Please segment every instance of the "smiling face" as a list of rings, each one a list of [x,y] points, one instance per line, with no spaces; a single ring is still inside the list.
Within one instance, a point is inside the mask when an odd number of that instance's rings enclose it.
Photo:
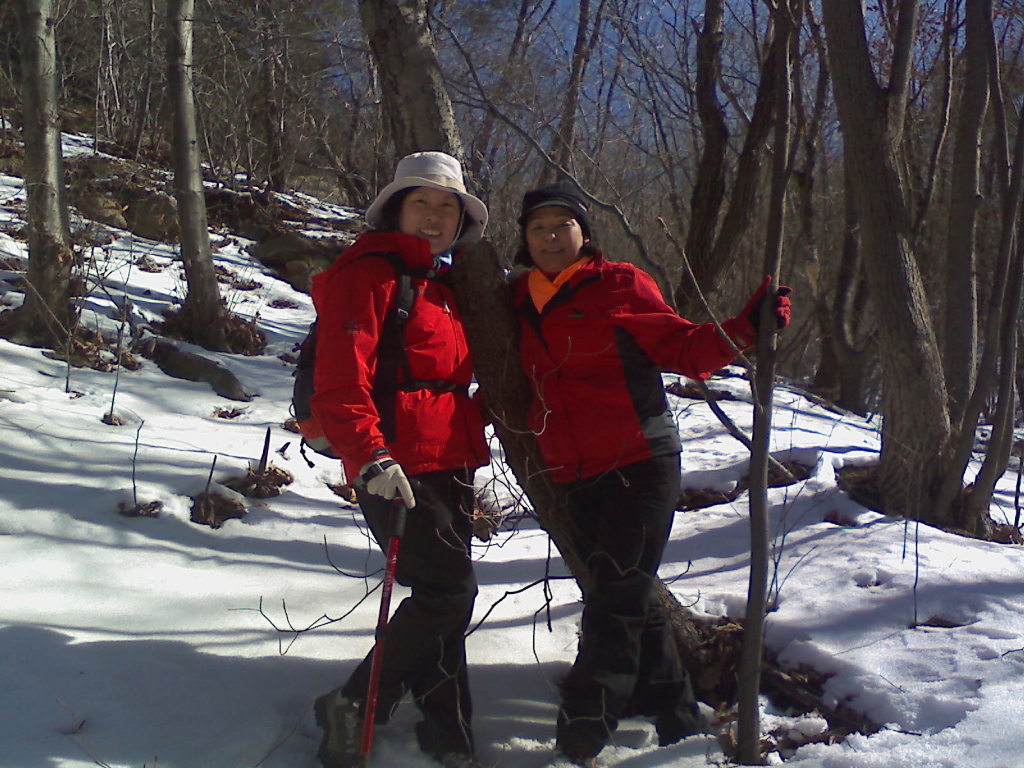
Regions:
[[[430,243],[431,254],[436,255],[447,251],[456,239],[462,218],[462,206],[457,194],[429,187],[416,187],[407,194],[402,202],[398,220],[399,231],[425,239]]]
[[[545,206],[529,214],[524,226],[527,249],[533,262],[541,271],[552,274],[560,272],[578,260],[581,249],[586,241],[579,223],[570,209],[560,206]]]

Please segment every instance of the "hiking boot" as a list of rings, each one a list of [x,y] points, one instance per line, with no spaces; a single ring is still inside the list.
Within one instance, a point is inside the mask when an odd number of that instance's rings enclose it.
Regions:
[[[482,765],[473,758],[473,741],[466,725],[460,729],[456,727],[445,727],[435,718],[430,720],[424,719],[416,724],[415,729],[418,744],[422,752],[445,768],[482,768]]]
[[[360,702],[345,697],[340,690],[334,690],[316,699],[314,706],[316,721],[323,731],[323,736],[318,752],[323,768],[360,768],[363,761],[360,747],[363,724],[363,719],[360,713]]]
[[[686,711],[681,715],[678,709],[669,710],[658,715],[655,721],[660,747],[672,745],[690,736],[698,734],[712,734],[714,730],[708,717],[694,705],[691,710]]]
[[[555,753],[564,763],[589,768],[596,766],[596,757],[602,750],[610,737],[607,725],[601,717],[570,717],[563,707],[559,711],[556,726],[556,736]]]
[[[445,768],[484,768],[483,764],[474,759],[471,755],[457,752],[449,752],[438,755],[430,755],[435,761]]]
[[[597,768],[597,757],[586,757],[568,754],[563,751],[559,750],[555,754],[554,759],[548,764],[548,768],[574,768],[578,767],[585,768]]]

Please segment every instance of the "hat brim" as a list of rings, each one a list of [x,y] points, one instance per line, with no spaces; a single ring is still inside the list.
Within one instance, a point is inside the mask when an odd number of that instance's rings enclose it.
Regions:
[[[420,187],[428,187],[456,194],[462,201],[468,218],[470,222],[460,237],[460,241],[471,241],[481,238],[488,221],[489,215],[485,204],[479,199],[459,189],[423,177],[405,177],[400,180],[394,181],[383,188],[365,212],[365,220],[372,227],[379,227],[381,223],[380,217],[384,207],[393,195],[404,189]]]
[[[568,198],[550,197],[522,211],[517,221],[520,226],[524,225],[531,213],[546,207],[558,207],[567,209],[578,217],[586,218],[586,213],[580,209],[579,202]]]

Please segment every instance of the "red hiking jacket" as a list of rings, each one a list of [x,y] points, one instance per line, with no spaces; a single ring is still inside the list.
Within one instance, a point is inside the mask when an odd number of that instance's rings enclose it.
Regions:
[[[630,263],[605,261],[600,253],[571,276],[539,314],[529,294],[527,272],[516,281],[515,300],[520,319],[522,363],[535,391],[529,420],[554,481],[565,482],[591,477],[646,458],[680,452],[679,430],[667,407],[661,375],[663,369],[701,380],[734,359],[734,353],[712,324],[698,325],[680,317],[666,304],[654,279]],[[722,324],[731,337],[747,321],[731,319]]]
[[[376,369],[379,335],[398,288],[394,270],[386,259],[362,257],[381,252],[399,253],[410,268],[428,268],[434,263],[427,240],[399,233],[368,232],[362,235],[329,269],[313,278],[312,297],[319,317],[312,408],[336,454],[342,457],[348,481],[356,479],[362,466],[378,457],[374,452],[384,448],[411,475],[438,470],[482,467],[490,456],[484,437],[482,413],[466,392],[472,377],[472,363],[462,323],[450,288],[440,280],[412,277],[417,295],[404,331],[406,354],[414,379],[451,382],[459,389],[443,392],[427,388],[396,393],[394,439],[386,443],[379,416],[371,394]]]

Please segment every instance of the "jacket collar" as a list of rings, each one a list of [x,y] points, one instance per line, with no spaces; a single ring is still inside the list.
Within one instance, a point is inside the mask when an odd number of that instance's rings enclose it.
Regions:
[[[559,293],[564,291],[569,292],[575,291],[582,283],[590,281],[599,277],[605,263],[603,253],[597,252],[590,260],[579,268],[575,272],[560,288]],[[515,305],[520,307],[524,301],[529,301],[529,271],[525,271],[517,280],[515,295]]]
[[[339,267],[364,256],[379,253],[398,253],[410,269],[427,269],[433,266],[434,261],[428,241],[418,237],[397,232],[370,231],[360,235],[352,245],[339,257],[334,266]]]

